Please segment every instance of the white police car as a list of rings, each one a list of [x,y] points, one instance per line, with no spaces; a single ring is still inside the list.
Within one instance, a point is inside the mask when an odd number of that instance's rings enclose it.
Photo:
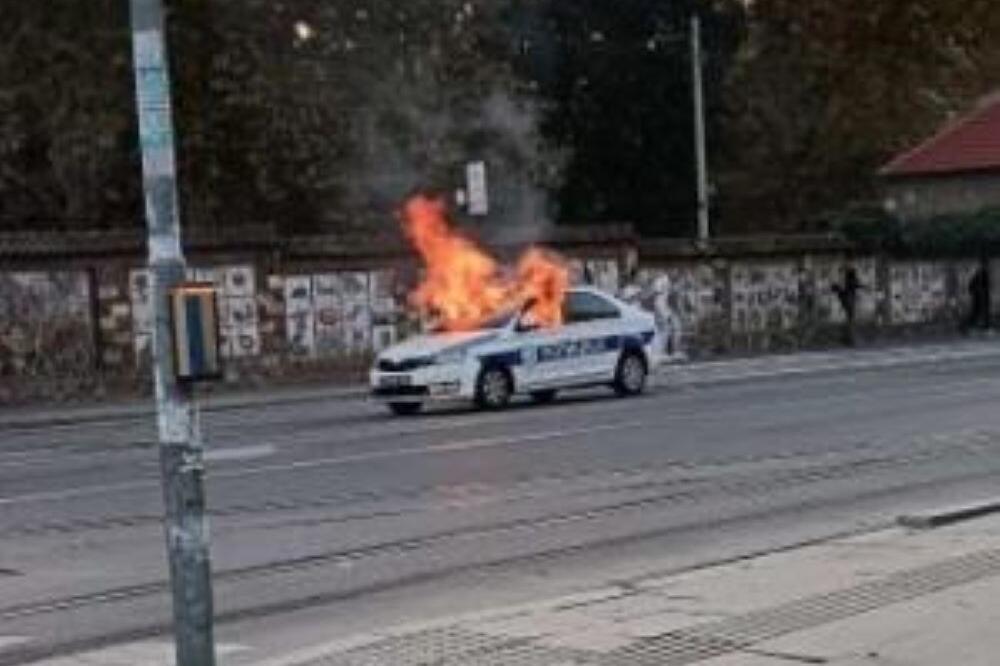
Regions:
[[[475,331],[418,336],[381,352],[371,372],[372,394],[398,415],[414,414],[428,401],[469,400],[481,408],[498,409],[507,405],[515,394],[526,394],[541,402],[551,401],[560,389],[607,385],[623,397],[643,392],[649,372],[660,363],[662,347],[652,314],[592,288],[575,288],[568,291],[563,306],[563,325],[544,329],[530,324],[530,303],[520,312],[499,317]]]

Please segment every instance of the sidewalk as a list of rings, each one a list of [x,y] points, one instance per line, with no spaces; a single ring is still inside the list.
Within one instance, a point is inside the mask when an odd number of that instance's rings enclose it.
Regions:
[[[851,369],[889,368],[916,363],[931,363],[994,357],[1000,357],[1000,343],[987,339],[868,348],[774,354],[707,360],[676,359],[664,367],[657,381],[669,386],[695,385]],[[155,409],[151,399],[106,404],[29,408],[0,408],[0,429],[31,428],[94,422],[152,417]],[[210,412],[259,406],[315,402],[364,397],[368,387],[360,386],[314,386],[283,387],[266,390],[233,392],[206,396],[200,400],[202,411]]]
[[[265,660],[253,659],[254,645],[219,644],[219,666],[236,663],[257,666],[682,666],[790,666],[798,663],[837,666],[997,666],[1000,648],[1000,513],[991,513],[980,518],[934,529],[911,529],[901,525],[681,572],[670,572],[614,583],[555,600],[401,627],[389,628]],[[38,666],[173,666],[173,644],[165,639],[124,645],[40,662]],[[939,521],[921,517],[906,524],[933,524]]]
[[[1000,515],[993,515],[933,530],[912,530],[901,526],[688,572],[632,580],[551,602],[376,633],[262,663],[258,666],[354,666],[362,664],[396,666],[670,666],[688,664],[711,666],[778,666],[794,664],[925,666],[997,666],[1000,656]]]

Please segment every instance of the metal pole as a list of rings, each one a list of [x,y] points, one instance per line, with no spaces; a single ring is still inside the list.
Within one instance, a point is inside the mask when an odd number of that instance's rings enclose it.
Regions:
[[[197,413],[190,386],[178,383],[174,375],[168,297],[170,289],[184,280],[186,269],[181,243],[169,77],[164,28],[165,24],[161,0],[130,0],[137,102],[143,167],[145,209],[148,226],[148,249],[154,324],[152,340],[153,364],[165,513],[165,528],[171,581],[177,662],[180,666],[215,666],[211,577],[203,481],[203,449]]]
[[[695,14],[691,19],[691,55],[693,90],[695,139],[697,180],[698,212],[698,240],[704,242],[708,241],[710,236],[709,204],[705,128],[701,41],[700,18]]]

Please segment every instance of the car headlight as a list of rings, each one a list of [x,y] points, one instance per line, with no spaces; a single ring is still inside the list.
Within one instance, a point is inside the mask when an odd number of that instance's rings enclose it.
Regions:
[[[434,363],[437,365],[452,365],[464,362],[467,356],[467,349],[456,349],[442,352],[438,354],[434,357]]]

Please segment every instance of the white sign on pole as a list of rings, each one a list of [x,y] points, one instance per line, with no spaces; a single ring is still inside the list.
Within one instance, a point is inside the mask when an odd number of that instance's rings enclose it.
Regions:
[[[476,216],[486,216],[489,211],[489,203],[487,185],[486,166],[483,161],[468,163],[466,168],[468,203],[468,214]]]

